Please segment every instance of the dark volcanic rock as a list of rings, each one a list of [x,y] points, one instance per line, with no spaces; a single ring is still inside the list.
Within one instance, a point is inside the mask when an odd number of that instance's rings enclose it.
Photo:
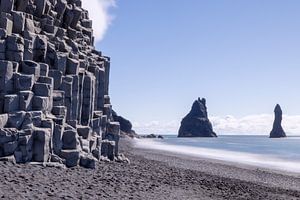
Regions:
[[[153,139],[158,138],[159,139],[163,139],[165,138],[161,135],[149,134],[147,135],[143,135],[138,137],[140,138]]]
[[[210,122],[208,118],[206,103],[206,101],[203,97],[202,99],[198,98],[193,104],[192,108],[189,114],[183,118],[180,129],[179,130],[178,137],[217,137],[216,133],[213,132],[212,124]]]
[[[120,127],[121,131],[125,132],[126,133],[130,133],[132,130],[132,123],[128,120],[121,116],[117,116],[119,115],[114,111],[112,111],[112,116],[115,122],[116,121],[120,123]]]
[[[112,112],[112,117],[113,121],[119,122],[120,126],[121,136],[127,136],[133,138],[137,138],[139,137],[137,133],[132,129],[132,123],[127,119],[123,117],[118,115],[113,109]]]
[[[286,137],[286,135],[283,129],[281,124],[282,120],[282,112],[281,108],[279,104],[277,104],[274,111],[275,115],[275,119],[273,124],[273,128],[270,134],[270,138],[277,138]]]
[[[156,138],[158,137],[154,134],[150,134],[143,137],[147,138]]]
[[[161,135],[157,135],[159,136],[156,138],[163,139],[165,138]]]

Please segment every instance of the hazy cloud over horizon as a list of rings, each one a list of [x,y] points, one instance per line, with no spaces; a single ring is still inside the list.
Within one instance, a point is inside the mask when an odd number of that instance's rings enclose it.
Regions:
[[[93,21],[93,27],[95,39],[95,42],[99,42],[103,39],[106,32],[113,19],[113,15],[109,12],[111,8],[116,6],[116,1],[114,0],[82,0],[83,8],[88,10],[89,12],[89,16]]]
[[[245,134],[268,135],[272,128],[273,124],[274,116],[270,114],[261,114],[257,115],[251,115],[238,118],[230,115],[222,117],[218,116],[209,117],[214,127],[214,131],[218,134],[224,135],[229,134]],[[133,123],[134,128],[137,133],[146,134],[152,134],[150,133],[159,134],[177,134],[180,125],[180,121],[173,120],[169,122],[164,122],[154,121],[147,123],[139,123],[137,122]],[[283,120],[282,125],[285,131],[289,135],[300,135],[300,115],[283,115]]]

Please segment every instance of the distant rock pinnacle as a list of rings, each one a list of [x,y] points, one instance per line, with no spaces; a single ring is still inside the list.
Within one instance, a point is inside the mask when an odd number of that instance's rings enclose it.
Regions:
[[[208,118],[206,103],[206,101],[203,97],[202,99],[199,98],[193,103],[192,108],[188,115],[184,117],[181,123],[181,128],[180,126],[178,137],[217,137],[216,133],[213,132],[212,124],[210,122]]]
[[[282,112],[281,108],[279,104],[277,104],[274,111],[275,115],[275,119],[273,124],[273,128],[270,134],[270,138],[277,138],[286,137],[286,135],[283,129],[281,124],[282,120]]]

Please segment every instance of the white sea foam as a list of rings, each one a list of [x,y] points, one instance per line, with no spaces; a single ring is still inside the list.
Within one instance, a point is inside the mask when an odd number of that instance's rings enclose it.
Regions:
[[[224,140],[212,139],[203,140],[193,139],[167,139],[163,140],[149,139],[135,139],[135,148],[152,149],[159,150],[173,153],[181,155],[189,155],[189,156],[206,158],[238,163],[250,165],[260,167],[293,172],[300,173],[300,158],[299,152],[290,153],[294,150],[283,151],[281,154],[277,153],[279,151],[273,151],[270,144],[271,140],[264,140],[266,144],[260,143],[259,147],[256,145],[252,145],[249,141],[241,143],[237,141],[228,142],[229,138],[224,146]],[[279,145],[283,140],[278,142],[273,140],[274,144],[273,149],[283,149],[283,145]],[[251,153],[251,148],[256,148],[255,153]],[[209,146],[210,143],[212,148],[205,147],[201,147],[201,145],[205,146]],[[295,141],[299,142],[299,138],[295,138]],[[265,148],[271,149],[268,153]],[[228,148],[229,145],[233,148]],[[284,140],[286,141],[293,141],[291,140]],[[199,141],[200,145],[196,143]],[[229,149],[236,149],[234,150],[227,150]],[[286,145],[290,145],[287,142]]]

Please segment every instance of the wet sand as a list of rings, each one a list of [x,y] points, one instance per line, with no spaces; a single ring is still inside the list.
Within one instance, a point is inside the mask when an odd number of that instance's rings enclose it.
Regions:
[[[121,150],[130,160],[131,164],[119,163],[99,163],[95,170],[84,169],[79,167],[69,169],[65,169],[46,167],[35,165],[15,165],[1,162],[0,165],[1,174],[0,179],[0,198],[5,199],[165,199],[275,199],[300,199],[300,175],[282,172],[277,172],[269,170],[204,159],[194,158],[183,158],[179,156],[157,151],[136,149],[130,144],[130,140],[122,139],[121,144]]]

